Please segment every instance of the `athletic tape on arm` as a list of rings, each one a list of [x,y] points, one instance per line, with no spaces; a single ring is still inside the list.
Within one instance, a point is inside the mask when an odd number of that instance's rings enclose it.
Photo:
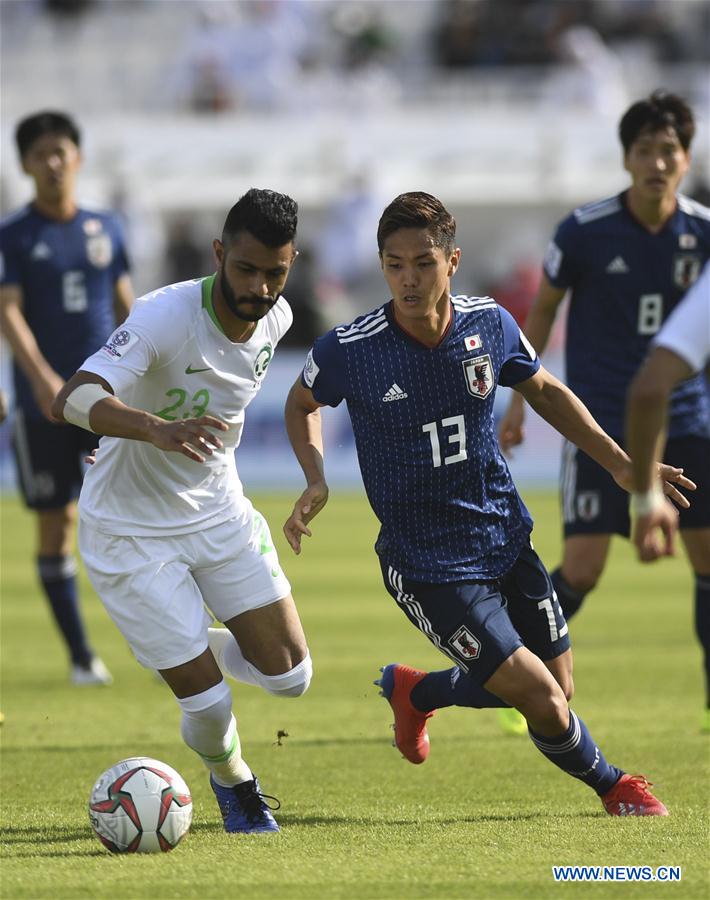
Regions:
[[[65,420],[89,431],[93,431],[89,423],[89,413],[93,406],[101,400],[114,395],[105,390],[102,385],[95,383],[86,383],[80,385],[71,392],[66,399],[63,414]]]

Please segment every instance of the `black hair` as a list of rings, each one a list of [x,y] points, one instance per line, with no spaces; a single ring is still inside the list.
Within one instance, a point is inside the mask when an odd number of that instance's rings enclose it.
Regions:
[[[228,213],[223,227],[222,242],[226,243],[242,231],[246,231],[269,248],[280,247],[294,240],[296,236],[298,205],[291,197],[269,190],[252,188],[238,200]]]
[[[441,247],[448,253],[453,251],[455,244],[456,223],[454,218],[437,198],[427,193],[417,191],[404,193],[395,198],[385,209],[380,219],[377,232],[378,249],[381,255],[386,238],[398,230],[404,228],[414,228],[427,229],[432,236],[435,246]]]
[[[25,118],[17,126],[15,134],[16,143],[21,160],[36,140],[46,135],[57,135],[67,137],[79,148],[81,139],[79,129],[74,120],[64,113],[53,111],[43,111]]]
[[[654,133],[670,128],[674,130],[683,149],[688,151],[695,132],[695,123],[693,113],[688,105],[681,97],[662,90],[656,90],[646,99],[636,102],[626,112],[619,123],[619,135],[624,151],[628,152],[631,146],[643,131]]]

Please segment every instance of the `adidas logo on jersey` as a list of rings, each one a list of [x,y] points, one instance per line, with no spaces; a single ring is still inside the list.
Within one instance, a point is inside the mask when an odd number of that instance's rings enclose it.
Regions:
[[[606,268],[606,273],[619,274],[629,273],[629,267],[621,256],[616,256],[608,265]]]
[[[48,259],[52,254],[51,249],[45,242],[41,241],[33,247],[30,255],[32,260],[37,260]]]
[[[408,394],[404,391],[395,382],[382,398],[383,402],[389,402],[408,398]]]

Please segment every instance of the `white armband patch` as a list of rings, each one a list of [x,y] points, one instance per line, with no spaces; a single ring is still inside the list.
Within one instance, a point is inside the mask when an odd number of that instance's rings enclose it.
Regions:
[[[101,400],[114,395],[105,390],[102,385],[95,383],[87,383],[80,385],[71,392],[66,399],[63,414],[65,420],[89,431],[93,431],[89,423],[89,414],[92,407]]]
[[[543,266],[549,277],[553,279],[557,277],[559,273],[563,257],[562,251],[554,241],[550,241],[546,250],[543,262]]]
[[[314,359],[312,350],[310,350],[303,371],[303,379],[306,385],[310,388],[312,388],[315,380],[319,372],[319,368]]]

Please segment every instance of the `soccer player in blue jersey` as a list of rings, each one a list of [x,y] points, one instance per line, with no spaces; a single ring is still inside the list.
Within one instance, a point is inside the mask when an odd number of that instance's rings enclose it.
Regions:
[[[19,122],[15,137],[23,169],[35,184],[33,201],[0,223],[0,325],[14,355],[15,410],[13,444],[22,494],[28,507],[37,513],[38,531],[37,564],[39,577],[71,659],[71,682],[78,685],[109,684],[112,676],[89,646],[79,608],[75,559],[73,555],[75,503],[81,480],[81,458],[96,445],[91,434],[72,425],[58,425],[52,418],[49,406],[65,381],[128,314],[133,297],[123,236],[116,215],[78,206],[74,189],[81,162],[79,129],[69,117],[59,112],[40,112]]]
[[[630,106],[618,127],[631,187],[616,196],[580,207],[561,222],[546,253],[541,287],[526,322],[525,332],[538,353],[543,353],[559,306],[568,291],[570,296],[566,343],[566,381],[608,433],[623,443],[625,397],[631,380],[644,358],[655,334],[697,278],[710,254],[710,210],[677,192],[689,166],[694,120],[691,109],[676,95],[658,92]],[[629,497],[587,453],[568,442],[562,452],[561,495],[565,539],[562,563],[550,576],[567,619],[574,616],[603,573],[613,534],[630,537]],[[691,508],[680,510],[680,534],[694,573],[696,631],[704,652],[707,695],[710,708],[710,483],[706,476],[710,454],[710,400],[701,374],[683,381],[672,394],[666,456],[699,483]],[[504,452],[523,440],[523,398],[515,394],[498,430]]]
[[[319,407],[347,402],[367,497],[381,525],[376,547],[386,588],[412,622],[455,664],[445,671],[426,673],[397,663],[384,666],[380,685],[394,712],[396,745],[411,763],[423,763],[429,752],[427,720],[440,707],[515,707],[525,716],[533,742],[548,759],[595,790],[611,815],[666,815],[666,807],[651,794],[644,776],[631,776],[607,762],[583,723],[567,705],[572,693],[572,659],[567,626],[547,572],[529,542],[533,522],[513,483],[498,446],[492,413],[496,385],[514,386],[546,420],[606,468],[624,490],[630,485],[630,460],[623,450],[602,430],[575,395],[540,366],[539,359],[511,316],[492,299],[450,295],[450,280],[459,263],[454,219],[437,199],[426,193],[401,194],[386,208],[379,222],[378,243],[383,271],[392,299],[372,312],[329,332],[315,343],[286,403],[286,422],[289,436],[308,483],[283,531],[296,554],[310,522],[327,501]],[[661,476],[692,487],[679,470],[664,466]],[[682,504],[688,504],[671,483],[664,488]]]

